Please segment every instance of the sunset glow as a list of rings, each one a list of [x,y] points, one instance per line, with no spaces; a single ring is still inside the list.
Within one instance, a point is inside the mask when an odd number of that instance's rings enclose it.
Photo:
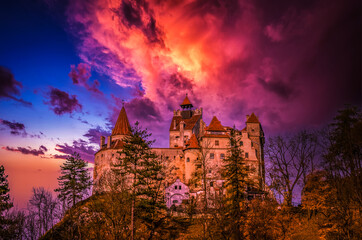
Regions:
[[[202,107],[205,111],[204,119],[208,125],[214,115],[226,126],[241,128],[245,121],[245,115],[254,112],[262,122],[266,137],[307,128],[318,129],[326,125],[344,104],[361,105],[361,38],[360,3],[353,1],[349,2],[320,0],[310,1],[282,1],[278,3],[264,0],[202,1],[191,0],[179,1],[82,0],[76,1],[46,0],[31,2],[19,0],[6,2],[0,11],[2,35],[0,42],[0,155],[0,161],[9,177],[11,192],[14,202],[21,208],[25,207],[32,187],[43,186],[52,190],[56,187],[59,168],[66,155],[76,151],[93,166],[95,152],[99,150],[100,136],[109,136],[122,106],[123,99],[131,125],[137,120],[152,133],[156,147],[168,146],[168,129],[173,113],[187,94],[195,107]]]

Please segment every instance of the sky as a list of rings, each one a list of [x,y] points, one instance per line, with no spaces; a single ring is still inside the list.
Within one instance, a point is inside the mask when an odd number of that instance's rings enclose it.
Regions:
[[[76,151],[93,166],[93,155],[98,149],[100,137],[109,135],[124,102],[130,122],[138,121],[151,132],[156,140],[155,147],[168,147],[168,130],[172,115],[187,94],[194,106],[203,108],[203,119],[208,125],[214,115],[226,126],[244,127],[247,114],[256,113],[267,137],[305,129],[319,128],[327,124],[345,104],[361,105],[361,2],[357,0],[344,1],[334,0],[281,0],[277,1],[259,0],[184,0],[123,1],[119,0],[14,0],[1,3],[0,12],[0,136],[0,164],[4,165],[10,184],[12,198],[17,208],[25,208],[33,187],[44,187],[50,190],[56,188],[61,164],[67,155]]]

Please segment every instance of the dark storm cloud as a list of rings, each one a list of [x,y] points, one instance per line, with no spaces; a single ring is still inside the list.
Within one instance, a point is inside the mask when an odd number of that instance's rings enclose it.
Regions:
[[[154,43],[156,42],[162,45],[164,44],[162,38],[162,32],[157,26],[157,24],[152,12],[149,8],[147,1],[132,1],[126,0],[121,3],[119,7],[115,12],[120,18],[123,24],[129,28],[135,27],[141,30],[150,43]],[[148,20],[142,20],[146,18]]]
[[[267,82],[265,79],[259,78],[258,79],[259,83],[267,90],[272,92],[274,93],[283,99],[288,100],[293,93],[293,89],[281,80],[279,79],[274,79],[272,80]]]
[[[9,98],[24,104],[27,105],[32,105],[31,103],[17,97],[15,97],[20,95],[20,89],[22,88],[22,84],[16,80],[10,70],[2,66],[0,66],[0,98]]]
[[[136,119],[142,122],[149,121],[161,121],[163,120],[161,115],[157,107],[154,102],[153,102],[149,99],[145,97],[141,98],[135,98],[133,99],[129,102],[124,105],[127,109],[127,110],[134,120],[135,119]]]
[[[37,151],[37,149],[33,149],[29,147],[28,148],[20,147],[15,148],[7,146],[2,148],[8,151],[20,152],[20,153],[28,155],[33,155],[35,156],[44,155],[48,150],[45,146],[41,145]]]
[[[72,144],[73,145],[66,144],[68,143],[61,144],[57,144],[55,150],[57,150],[59,152],[70,155],[74,153],[75,152],[79,153],[82,158],[87,161],[93,161],[94,159],[95,150],[93,146],[89,146],[89,143],[81,139],[77,140],[74,140]]]
[[[50,106],[50,108],[54,113],[58,115],[62,115],[67,113],[71,114],[75,111],[81,111],[82,107],[82,106],[78,101],[75,95],[71,95],[71,96],[67,93],[56,88],[51,88],[50,93],[49,91],[48,97],[49,101],[45,101],[44,103]]]
[[[94,80],[93,83],[88,83],[91,76],[91,68],[88,64],[84,63],[79,63],[77,67],[74,66],[76,65],[71,65],[71,70],[69,74],[69,76],[72,80],[74,85],[79,85],[84,87],[89,91],[99,94],[103,94],[99,89],[100,84],[98,80]]]
[[[27,134],[25,130],[25,125],[21,123],[17,122],[11,122],[6,120],[0,119],[0,123],[5,126],[9,128],[10,128],[10,133],[13,135],[25,135]]]
[[[82,135],[85,137],[87,137],[90,143],[93,143],[98,145],[100,142],[100,137],[103,136],[109,136],[111,133],[111,131],[107,131],[103,129],[99,126],[95,127],[97,128],[92,128],[88,130],[86,134]]]

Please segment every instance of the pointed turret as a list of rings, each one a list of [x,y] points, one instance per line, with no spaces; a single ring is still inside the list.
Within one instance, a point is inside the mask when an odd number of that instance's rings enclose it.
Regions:
[[[254,113],[251,114],[251,115],[247,117],[247,119],[246,123],[260,123],[258,119]]]
[[[114,128],[112,131],[112,136],[115,135],[129,135],[130,133],[130,126],[126,112],[124,106],[123,106],[121,110]]]
[[[187,94],[186,95],[186,96],[181,105],[180,105],[182,109],[191,109],[193,106],[190,101]]]
[[[225,132],[225,130],[223,126],[222,126],[220,121],[218,120],[216,116],[215,115],[212,119],[211,123],[210,124],[207,128],[206,130],[208,131],[217,132]]]

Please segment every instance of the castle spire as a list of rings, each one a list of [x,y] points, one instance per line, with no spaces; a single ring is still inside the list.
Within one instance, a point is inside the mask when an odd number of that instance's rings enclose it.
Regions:
[[[130,133],[130,126],[126,112],[124,107],[124,103],[123,102],[123,106],[121,110],[114,128],[112,131],[112,136],[115,135],[129,135]]]
[[[185,110],[186,109],[191,109],[193,106],[190,101],[188,97],[188,95],[186,92],[186,96],[185,98],[180,106],[181,106],[181,108]]]

